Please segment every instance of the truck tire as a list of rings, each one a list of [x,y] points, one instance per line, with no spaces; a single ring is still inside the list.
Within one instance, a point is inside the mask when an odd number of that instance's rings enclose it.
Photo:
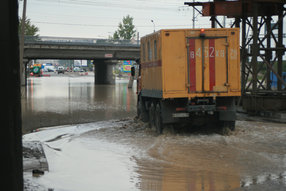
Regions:
[[[224,132],[227,128],[228,129],[232,131],[235,131],[235,121],[221,121],[219,122],[219,126]]]
[[[137,109],[137,114],[138,118],[142,120],[144,122],[148,122],[148,112],[147,112],[145,107],[144,104],[142,97],[140,95],[138,96]]]
[[[155,107],[153,103],[151,103],[149,110],[149,128],[153,128],[155,125]]]
[[[231,131],[235,131],[235,121],[227,121],[226,123],[225,121],[225,126],[231,130]]]
[[[157,134],[160,135],[163,133],[163,126],[161,114],[161,109],[159,104],[156,105],[155,114],[155,125]]]

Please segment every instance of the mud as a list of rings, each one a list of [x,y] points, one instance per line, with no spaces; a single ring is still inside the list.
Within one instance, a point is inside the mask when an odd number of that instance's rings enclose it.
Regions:
[[[157,136],[154,129],[149,129],[147,125],[136,120],[130,120],[121,126],[113,128],[106,128],[89,132],[82,136],[89,139],[108,140],[118,145],[124,145],[124,147],[132,148],[131,158],[136,164],[136,178],[140,180],[136,186],[141,190],[229,190],[269,190],[267,189],[262,189],[263,185],[269,188],[273,187],[282,190],[286,188],[286,146],[286,128],[285,124],[238,121],[236,126],[237,130],[231,133],[227,136],[214,133],[212,134],[197,130],[195,134],[192,131],[175,133],[172,128],[166,129],[163,135]]]

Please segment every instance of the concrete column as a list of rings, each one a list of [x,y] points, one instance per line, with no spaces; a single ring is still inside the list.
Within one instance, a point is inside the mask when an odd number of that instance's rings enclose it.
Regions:
[[[95,84],[115,84],[115,78],[113,74],[113,68],[114,64],[111,60],[101,59],[95,59],[94,62]]]
[[[23,59],[22,70],[20,66],[20,68],[21,72],[20,70],[20,76],[21,76],[20,78],[21,82],[21,86],[26,86],[27,84],[27,65],[30,64],[31,60],[25,59]]]
[[[21,130],[22,126],[21,115],[21,103],[20,80],[19,44],[18,33],[18,0],[2,0],[0,8],[0,16],[2,25],[0,38],[1,46],[5,48],[0,52],[2,65],[1,66],[1,95],[3,104],[1,104],[1,157],[4,168],[1,168],[1,184],[2,190],[5,188],[10,191],[23,191],[23,172],[22,149],[22,134]]]

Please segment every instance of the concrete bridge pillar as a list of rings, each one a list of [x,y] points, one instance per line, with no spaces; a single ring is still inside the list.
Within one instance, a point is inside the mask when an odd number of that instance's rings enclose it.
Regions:
[[[115,84],[115,78],[113,74],[113,67],[115,63],[110,60],[104,59],[95,59],[94,62],[95,84]]]
[[[26,86],[27,78],[26,71],[27,73],[26,69],[27,65],[29,62],[30,61],[26,59],[22,59],[22,61],[24,62],[20,63],[20,80],[21,86]]]
[[[20,76],[21,80],[21,84],[22,86],[26,86],[27,84],[27,76],[28,78],[27,74],[28,70],[27,72],[27,66],[30,65],[32,60],[24,59],[23,60],[23,65],[21,71],[21,75],[20,73],[21,77]]]

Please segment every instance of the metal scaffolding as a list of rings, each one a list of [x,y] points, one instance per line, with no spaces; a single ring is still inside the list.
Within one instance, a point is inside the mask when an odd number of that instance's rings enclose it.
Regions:
[[[286,50],[283,41],[283,23],[286,13],[286,7],[285,9],[286,0],[239,0],[235,1],[219,0],[215,0],[212,2],[187,2],[184,4],[194,7],[202,6],[202,9],[194,8],[204,16],[210,16],[211,24],[212,27],[223,27],[223,25],[218,21],[217,16],[226,16],[233,19],[232,27],[240,27],[241,31],[241,79],[242,99],[242,103],[245,109],[251,112],[270,111],[286,111],[286,61],[283,62],[283,56]]]

